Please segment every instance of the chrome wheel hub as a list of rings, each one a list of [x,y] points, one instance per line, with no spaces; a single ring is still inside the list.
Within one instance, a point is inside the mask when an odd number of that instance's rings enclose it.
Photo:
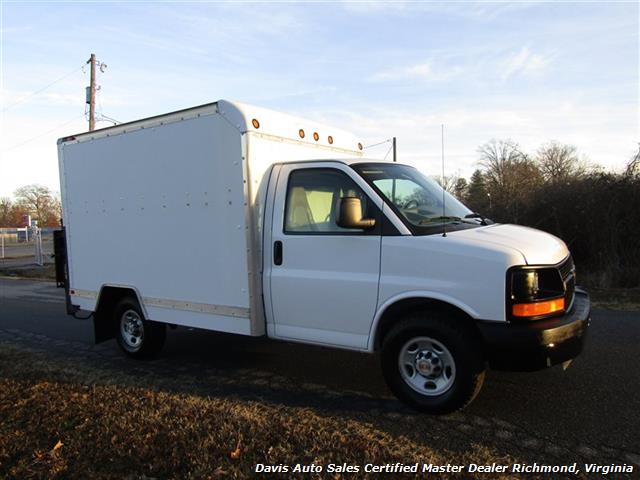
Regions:
[[[127,310],[122,314],[120,322],[120,333],[126,347],[132,350],[136,350],[141,347],[144,336],[144,327],[142,319],[136,311],[132,310]]]
[[[450,389],[454,382],[456,373],[455,362],[449,350],[439,341],[429,337],[415,337],[406,342],[400,350],[398,361],[400,372],[403,379],[412,389],[423,395],[431,396],[440,395]]]
[[[438,355],[428,350],[423,350],[418,353],[415,358],[415,369],[422,375],[426,377],[436,377],[442,373],[442,363]]]

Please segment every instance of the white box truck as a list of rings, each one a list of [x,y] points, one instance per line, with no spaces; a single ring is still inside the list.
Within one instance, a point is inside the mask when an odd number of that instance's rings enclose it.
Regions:
[[[242,104],[222,101],[59,139],[58,148],[64,227],[56,236],[58,283],[66,289],[68,313],[92,312],[97,343],[115,337],[126,354],[139,359],[157,354],[164,341],[167,324],[368,352],[379,352],[383,373],[393,393],[419,410],[436,413],[449,412],[469,404],[481,387],[486,366],[512,370],[535,370],[570,361],[581,352],[590,320],[590,300],[584,291],[575,287],[575,271],[570,252],[561,240],[541,231],[518,226],[492,223],[469,209],[412,166],[363,158],[362,145],[355,136],[326,125]]]

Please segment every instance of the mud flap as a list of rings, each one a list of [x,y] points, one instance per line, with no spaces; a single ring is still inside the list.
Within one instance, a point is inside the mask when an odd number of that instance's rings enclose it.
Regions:
[[[66,246],[65,227],[59,230],[54,230],[53,234],[54,244],[54,257],[55,263],[56,285],[59,288],[68,288],[68,275],[67,252]]]
[[[79,307],[71,303],[70,293],[69,278],[68,256],[66,242],[66,231],[64,226],[59,230],[54,230],[53,234],[54,244],[54,253],[56,280],[56,287],[65,289],[65,301],[67,314],[74,315],[79,309]]]

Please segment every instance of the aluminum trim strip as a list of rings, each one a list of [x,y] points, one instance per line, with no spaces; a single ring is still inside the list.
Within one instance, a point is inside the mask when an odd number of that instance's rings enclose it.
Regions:
[[[176,310],[220,315],[238,318],[250,318],[250,308],[236,307],[224,305],[208,304],[193,302],[189,302],[148,297],[141,297],[145,307],[155,307]],[[71,289],[75,292],[70,296],[95,300],[98,296],[98,292],[89,291],[85,290]]]
[[[93,291],[74,289],[75,288],[70,288],[70,292],[71,291],[75,292],[69,295],[74,296],[76,296],[82,298],[95,299],[98,297],[98,293]]]
[[[186,120],[218,114],[216,102],[199,106],[137,120],[120,124],[114,126],[64,137],[58,140],[58,144],[63,148],[68,145],[86,142],[108,137],[112,137],[145,129],[150,129],[164,125]],[[75,136],[75,139],[69,139]]]
[[[146,307],[153,307],[166,308],[175,310],[188,311],[213,314],[241,318],[250,318],[250,308],[236,307],[222,305],[208,304],[193,302],[188,302],[148,297],[142,297]]]

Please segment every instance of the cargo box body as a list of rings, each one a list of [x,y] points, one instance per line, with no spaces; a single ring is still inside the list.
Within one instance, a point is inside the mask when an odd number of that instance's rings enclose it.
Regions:
[[[66,231],[71,302],[84,310],[94,311],[105,286],[128,287],[135,291],[146,317],[160,322],[249,335],[265,334],[264,308],[262,298],[262,224],[269,172],[274,162],[360,156],[357,139],[344,132],[283,114],[223,101],[62,139],[58,145],[63,215]],[[319,132],[317,141],[312,135]]]

